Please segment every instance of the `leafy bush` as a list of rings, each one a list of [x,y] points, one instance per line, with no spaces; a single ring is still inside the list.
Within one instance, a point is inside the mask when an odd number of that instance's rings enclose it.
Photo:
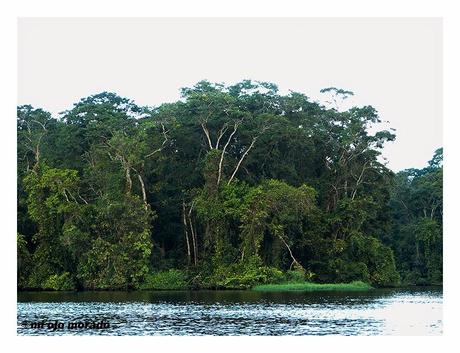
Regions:
[[[75,289],[75,285],[71,277],[70,273],[66,272],[63,273],[59,275],[56,274],[49,277],[42,286],[43,289],[47,290],[66,291],[73,290]]]
[[[396,269],[393,253],[391,249],[383,244],[379,244],[374,258],[369,267],[373,269],[370,274],[370,280],[373,285],[384,287],[387,286],[394,286],[400,283],[400,276]]]
[[[263,267],[252,268],[248,268],[242,273],[235,272],[226,277],[222,280],[217,282],[217,287],[223,287],[229,289],[246,289],[258,284],[275,283],[280,282],[283,278],[283,273],[279,270],[273,267],[261,266]]]
[[[431,284],[442,285],[443,281],[443,275],[441,270],[432,270],[434,271],[429,271],[429,275],[430,281]]]
[[[394,256],[392,250],[375,237],[365,235],[359,232],[354,232],[347,241],[347,245],[343,257],[332,261],[334,270],[336,274],[335,282],[364,281],[376,286],[393,286],[399,284],[400,278],[395,265]]]
[[[295,271],[287,271],[285,274],[285,281],[288,282],[303,282],[306,280],[305,271],[293,270]]]
[[[370,290],[374,288],[368,284],[361,281],[354,281],[350,283],[345,283],[323,284],[307,282],[291,283],[274,284],[260,285],[254,287],[253,290],[260,291],[326,291],[355,291]]]
[[[258,257],[254,256],[248,259],[244,262],[218,267],[204,280],[203,286],[209,288],[240,289],[248,289],[257,284],[278,283],[284,280],[283,272],[273,267],[263,266],[262,262]]]
[[[182,271],[174,269],[169,269],[171,270],[154,273],[148,274],[144,283],[142,283],[138,288],[146,290],[152,289],[157,290],[179,290],[188,288],[187,278],[186,274]]]
[[[24,236],[20,234],[17,234],[17,284],[18,288],[23,288],[27,286],[27,278],[29,274],[31,266],[31,256],[27,248],[27,242]]]
[[[350,263],[343,263],[342,269],[342,273],[340,275],[338,279],[340,282],[344,282],[346,283],[354,281],[362,281],[368,283],[370,279],[369,272],[368,268],[366,264],[362,262],[352,262]]]

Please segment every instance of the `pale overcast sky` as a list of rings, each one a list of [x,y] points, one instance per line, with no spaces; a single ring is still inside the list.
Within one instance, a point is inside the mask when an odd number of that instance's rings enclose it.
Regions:
[[[357,105],[374,105],[383,119],[390,121],[383,128],[396,128],[397,141],[388,145],[384,151],[389,167],[396,171],[411,167],[424,167],[436,148],[442,147],[442,19],[369,18],[365,19],[323,19],[317,18],[239,19],[178,19],[135,18],[123,19],[32,19],[24,18],[19,20],[18,53],[18,104],[31,104],[56,114],[73,106],[80,98],[103,91],[112,91],[134,100],[141,105],[156,105],[177,100],[179,96],[179,89],[205,79],[215,82],[234,83],[246,78],[276,83],[283,94],[291,90],[301,92],[315,100],[320,98],[319,89],[332,86],[354,91],[353,103]]]

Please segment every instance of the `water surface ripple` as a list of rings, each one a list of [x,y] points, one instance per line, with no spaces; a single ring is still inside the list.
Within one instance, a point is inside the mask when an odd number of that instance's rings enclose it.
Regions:
[[[300,292],[267,293],[246,291],[144,292],[60,292],[18,292],[17,317],[17,335],[438,335],[442,334],[442,288],[425,288],[420,289],[379,289],[368,292]],[[101,319],[110,324],[109,328],[98,329],[68,328],[68,322],[101,322]],[[31,328],[32,322],[57,322],[63,322],[64,327],[54,331],[47,328]]]

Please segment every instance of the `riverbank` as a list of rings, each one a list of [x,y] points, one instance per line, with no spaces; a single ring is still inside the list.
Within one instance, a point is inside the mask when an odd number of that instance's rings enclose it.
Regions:
[[[243,289],[227,288],[196,288],[192,289],[187,287],[179,288],[164,288],[160,289],[156,288],[142,289],[122,289],[118,288],[110,289],[81,289],[67,290],[39,289],[35,288],[21,289],[17,289],[17,293],[49,293],[53,292],[60,293],[77,293],[123,292],[125,293],[146,292],[216,292],[220,291],[257,292],[308,291],[364,291],[378,289],[364,282],[357,281],[350,283],[326,283],[322,284],[309,282],[303,283],[294,283],[272,284],[257,285],[250,288]],[[438,284],[422,285],[413,285],[401,284],[396,286],[378,287],[380,289],[403,289],[420,290],[433,288],[442,290],[443,286]]]
[[[256,285],[248,288],[227,288],[223,287],[219,288],[198,288],[192,289],[186,286],[174,286],[170,285],[158,286],[155,288],[146,288],[146,287],[133,290],[126,289],[124,290],[119,288],[117,289],[77,290],[52,290],[36,289],[18,290],[18,292],[102,292],[108,292],[123,291],[127,292],[146,291],[156,291],[160,292],[165,291],[232,291],[230,290],[247,291],[274,292],[291,291],[364,291],[376,289],[369,284],[361,281],[355,281],[348,283],[324,283],[302,282],[292,282]]]
[[[257,291],[277,291],[275,292],[284,291],[358,291],[371,290],[375,288],[367,283],[360,281],[355,281],[350,283],[327,283],[323,284],[308,282],[285,283],[281,284],[271,284],[257,285],[252,288],[252,290]]]

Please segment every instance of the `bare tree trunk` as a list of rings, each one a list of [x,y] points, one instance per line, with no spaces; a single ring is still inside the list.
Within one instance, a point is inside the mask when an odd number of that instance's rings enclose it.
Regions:
[[[218,184],[219,186],[222,175],[222,167],[225,153],[228,146],[232,138],[238,129],[239,123],[235,123],[234,128],[227,141],[222,151],[220,160],[219,165],[218,173],[217,186]]]
[[[207,138],[210,149],[211,150],[213,149],[212,142],[211,140],[209,131],[206,126],[205,123],[201,123],[201,126]]]
[[[432,205],[430,215],[430,219],[433,219],[434,218],[434,214],[439,205],[438,203],[433,202]]]
[[[127,165],[125,165],[126,184],[126,194],[130,195],[132,188],[132,182],[130,170],[131,168]]]
[[[194,259],[194,263],[196,267],[198,260],[198,253],[197,242],[196,231],[194,228],[194,227],[191,216],[189,214],[189,222],[192,235],[192,240]]]
[[[219,131],[219,133],[216,144],[215,148],[218,149],[219,149],[219,146],[221,138],[223,137],[228,128],[228,124],[226,123],[224,123],[222,127]]]
[[[355,197],[357,192],[358,187],[359,187],[363,180],[363,177],[365,170],[369,168],[366,168],[367,162],[364,165],[362,170],[356,182],[356,185],[352,194],[352,199],[353,201]]]
[[[66,194],[68,193],[75,203],[78,204],[78,202],[74,195],[71,192],[71,191],[65,188],[64,189],[64,193]],[[67,197],[66,195],[67,202],[68,201],[69,201]]]
[[[240,159],[227,184],[228,185],[230,184],[238,170],[242,162],[254,145],[255,141],[257,140],[257,136],[255,137],[254,137],[250,145],[246,150]]]
[[[196,230],[194,228],[192,218],[192,212],[194,204],[192,203],[188,213],[188,219],[190,227],[192,237],[192,241],[194,258],[194,263],[196,267],[198,260],[198,243],[196,234]]]
[[[141,185],[142,195],[145,209],[149,208],[148,207],[146,192],[145,185],[143,179],[140,174],[138,174],[138,178]]]
[[[64,187],[63,191],[63,195],[65,196],[67,202],[70,203],[70,201],[67,195],[66,189]]]
[[[184,200],[182,205],[183,207],[183,220],[185,237],[186,237],[187,250],[188,264],[192,263],[191,262],[191,254],[189,238],[188,231],[187,223],[186,218],[186,209],[185,202]]]
[[[88,204],[88,203],[80,194],[78,190],[77,193],[77,194],[80,199],[86,204]]]
[[[280,239],[286,247],[288,249],[290,256],[292,260],[292,262],[289,269],[291,270],[293,265],[296,264],[300,267],[303,268],[303,267],[297,260],[293,255],[291,249],[287,243],[279,232],[275,231],[275,233]]]
[[[39,163],[40,159],[40,153],[38,144],[35,151],[35,157],[36,161],[35,165],[36,167]]]
[[[39,135],[38,140],[34,145],[34,143],[32,139],[32,131],[29,123],[28,122],[26,123],[29,136],[30,137],[26,137],[30,144],[29,148],[32,152],[34,154],[35,160],[34,168],[39,164],[40,160],[40,146],[42,138],[46,135],[48,131],[46,127],[46,124],[42,124],[42,123],[36,120],[31,121],[39,125],[40,125],[43,130],[43,132]]]

